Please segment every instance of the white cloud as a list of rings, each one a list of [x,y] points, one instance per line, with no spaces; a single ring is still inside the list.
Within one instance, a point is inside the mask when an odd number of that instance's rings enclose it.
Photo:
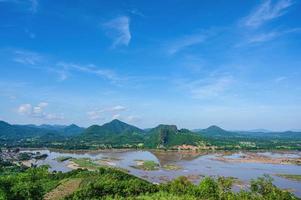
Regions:
[[[114,114],[112,117],[112,119],[121,119],[121,115],[119,114]]]
[[[123,45],[128,46],[130,42],[131,38],[130,25],[130,21],[129,17],[125,16],[121,16],[111,20],[102,25],[106,30],[107,33],[109,37],[113,39],[113,42],[112,47],[114,48],[118,46]]]
[[[25,5],[27,10],[33,13],[36,13],[38,9],[39,3],[39,1],[37,0],[0,0],[0,4],[2,2],[10,3],[14,3],[16,5]]]
[[[277,77],[275,80],[275,82],[279,83],[280,82],[284,81],[288,79],[286,76],[279,76],[281,77]]]
[[[64,115],[62,114],[47,114],[43,117],[45,117],[45,119],[50,120],[63,120],[64,119]]]
[[[30,115],[32,112],[32,108],[31,104],[23,104],[19,106],[18,111],[19,114]]]
[[[125,111],[126,109],[124,106],[118,105],[116,106],[115,106],[111,108],[109,108],[109,110],[114,111]]]
[[[208,34],[204,34],[200,33],[201,34],[188,35],[183,37],[176,40],[170,44],[169,44],[167,49],[167,53],[171,55],[175,54],[180,51],[188,47],[199,44],[205,41],[209,36]]]
[[[259,43],[268,41],[273,39],[280,35],[280,33],[278,32],[267,32],[269,33],[265,33],[254,35],[248,39],[246,43],[249,44],[254,43],[252,44],[256,43]]]
[[[46,102],[42,102],[38,104],[38,106],[44,108],[42,107],[47,107],[48,105],[48,103]]]
[[[16,62],[27,65],[37,65],[37,64],[42,62],[43,61],[43,57],[41,55],[34,52],[28,51],[18,50],[13,53],[15,54],[14,61]]]
[[[129,122],[137,122],[141,120],[141,118],[137,116],[129,115],[131,116],[129,116],[125,119]]]
[[[32,39],[35,39],[36,36],[35,33],[34,33],[27,29],[25,29],[25,33]]]
[[[243,24],[248,27],[256,28],[262,25],[267,22],[277,18],[285,14],[288,8],[294,4],[291,0],[279,0],[273,4],[271,0],[266,0],[258,6],[252,13],[243,20]]]
[[[102,120],[106,118],[106,116],[111,115],[115,116],[119,115],[120,118],[120,116],[119,112],[122,112],[127,110],[127,108],[123,106],[119,105],[116,105],[116,106],[101,108],[102,109],[97,109],[90,111],[87,112],[88,117],[92,120]]]
[[[112,81],[117,81],[121,79],[111,70],[105,69],[101,69],[98,67],[92,64],[86,65],[76,65],[78,64],[60,62],[56,65],[63,68],[64,69],[58,70],[55,72],[59,73],[61,80],[63,80],[67,79],[68,73],[68,71],[74,70],[87,73],[94,74],[96,75]]]
[[[31,6],[31,11],[34,13],[36,13],[38,9],[39,4],[38,0],[30,0]]]
[[[89,118],[89,119],[94,120],[103,120],[104,118],[102,115],[102,113],[96,110],[97,111],[91,111],[87,112],[87,114]]]
[[[64,81],[74,72],[81,72],[89,74],[93,74],[104,79],[108,80],[113,84],[121,86],[119,82],[126,81],[131,77],[125,76],[121,76],[114,71],[106,68],[101,68],[93,64],[88,64],[84,65],[64,62],[57,62],[53,60],[46,55],[40,54],[39,53],[26,50],[14,50],[12,53],[12,60],[25,66],[34,69],[41,70],[49,72],[54,73],[58,76],[60,81]]]
[[[40,102],[37,106],[34,106],[30,104],[23,104],[18,107],[17,112],[21,115],[23,115],[34,118],[39,118],[45,120],[60,120],[64,119],[64,118],[63,114],[58,114],[48,113],[43,110],[48,106],[48,103],[44,102]]]
[[[265,33],[252,35],[253,36],[249,37],[245,43],[246,44],[252,44],[266,42],[272,40],[276,38],[287,34],[301,32],[301,28],[293,28],[295,29],[290,29],[282,31],[273,31]]]
[[[214,77],[206,79],[196,80],[188,82],[182,83],[180,83],[180,87],[183,89],[188,90],[192,97],[198,99],[209,99],[213,98],[220,97],[228,90],[233,82],[233,78],[230,76],[222,76],[220,77]]]

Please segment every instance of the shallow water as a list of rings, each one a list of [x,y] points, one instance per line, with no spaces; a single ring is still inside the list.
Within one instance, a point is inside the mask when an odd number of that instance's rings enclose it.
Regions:
[[[280,177],[274,176],[274,174],[301,174],[301,166],[293,165],[274,164],[254,163],[241,163],[225,162],[214,160],[219,154],[204,154],[188,152],[173,152],[151,151],[123,151],[101,152],[88,152],[84,153],[74,152],[70,153],[45,150],[31,150],[31,152],[39,152],[43,154],[45,153],[49,156],[44,160],[35,161],[37,165],[50,165],[51,170],[66,172],[71,170],[73,170],[67,167],[69,161],[59,162],[55,159],[62,156],[69,156],[75,158],[89,158],[93,160],[99,160],[105,158],[117,158],[110,161],[111,165],[129,170],[130,173],[136,176],[143,178],[152,182],[160,182],[170,180],[182,175],[191,177],[193,182],[198,183],[203,175],[214,176],[229,176],[237,178],[241,180],[246,184],[253,178],[256,178],[265,174],[271,175],[274,179],[274,184],[281,188],[289,189],[293,189],[296,195],[301,196],[301,182],[288,180]],[[130,167],[136,165],[136,160],[152,160],[159,163],[162,166],[168,164],[174,164],[183,168],[180,170],[166,170],[162,168],[155,171],[146,171]],[[278,153],[264,152],[264,156],[278,157],[288,155],[288,157],[300,157],[299,153],[282,154]],[[235,153],[227,156],[230,158],[238,158],[243,154],[239,153]]]

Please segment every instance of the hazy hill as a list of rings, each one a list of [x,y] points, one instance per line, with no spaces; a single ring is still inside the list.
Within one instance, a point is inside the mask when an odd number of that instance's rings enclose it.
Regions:
[[[238,133],[230,131],[225,130],[215,125],[213,125],[205,129],[200,129],[196,132],[204,136],[213,137],[225,137],[234,136],[238,136]]]
[[[13,140],[20,139],[28,138],[39,137],[46,135],[54,135],[62,137],[70,136],[74,136],[80,134],[84,129],[73,124],[68,126],[46,125],[37,126],[35,125],[13,125],[3,121],[0,121],[0,138],[5,139]]]
[[[256,129],[249,131],[231,131],[225,130],[217,126],[213,125],[205,129],[196,129],[195,132],[205,137],[213,138],[217,139],[228,138],[236,139],[235,138],[245,138],[261,139],[259,138],[266,139],[291,139],[295,138],[296,139],[300,139],[301,137],[301,132],[286,131],[282,132],[274,132],[263,129]]]

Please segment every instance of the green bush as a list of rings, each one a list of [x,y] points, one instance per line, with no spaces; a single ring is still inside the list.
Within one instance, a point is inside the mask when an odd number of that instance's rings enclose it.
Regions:
[[[66,180],[74,178],[81,178],[82,182],[75,192],[66,198],[68,200],[103,199],[108,199],[149,200],[153,199],[170,200],[292,200],[299,199],[291,193],[280,189],[273,185],[272,180],[269,176],[264,176],[251,181],[251,185],[250,190],[242,190],[236,193],[232,191],[232,187],[234,180],[233,178],[219,177],[215,178],[211,177],[204,177],[198,185],[192,183],[185,177],[179,177],[167,183],[158,185],[150,183],[144,180],[116,169],[102,167],[97,171],[79,170],[75,170],[66,173],[58,172],[48,172],[47,167],[40,167],[36,168],[30,168],[24,171],[14,172],[8,171],[4,168],[5,174],[0,176],[0,200],[41,200],[45,194],[53,189]]]

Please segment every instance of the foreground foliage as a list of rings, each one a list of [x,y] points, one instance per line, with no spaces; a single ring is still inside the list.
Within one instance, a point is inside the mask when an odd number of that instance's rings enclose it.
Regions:
[[[243,190],[239,192],[233,192],[232,188],[234,180],[233,178],[218,177],[219,178],[206,177],[197,185],[192,184],[186,177],[180,177],[168,183],[158,185],[150,183],[144,180],[131,175],[117,169],[109,168],[101,168],[97,171],[75,170],[67,173],[55,172],[49,173],[47,167],[41,167],[15,170],[4,173],[0,176],[0,200],[26,200],[28,199],[35,200],[52,197],[62,197],[66,200],[99,199],[126,199],[149,200],[153,199],[172,200],[203,200],[207,199],[216,200],[238,200],[243,199],[266,200],[270,199],[281,200],[288,200],[299,199],[291,193],[280,189],[273,185],[271,178],[267,176],[261,177],[251,181],[251,186],[249,191]],[[62,194],[62,188],[66,189],[66,194]],[[4,167],[1,172],[8,170]]]

